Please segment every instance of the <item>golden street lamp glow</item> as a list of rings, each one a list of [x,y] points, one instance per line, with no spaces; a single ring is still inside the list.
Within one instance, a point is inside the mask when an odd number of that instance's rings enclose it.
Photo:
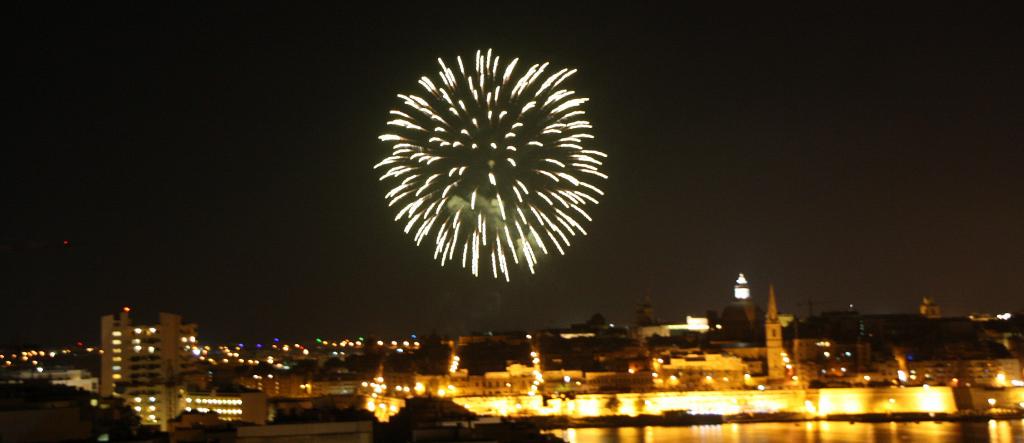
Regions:
[[[509,280],[510,266],[524,262],[532,274],[540,256],[555,252],[564,255],[570,237],[588,234],[582,224],[592,220],[585,206],[598,204],[598,198],[604,194],[595,183],[608,177],[600,170],[606,154],[589,146],[594,138],[583,105],[589,101],[563,85],[577,70],[565,68],[551,72],[550,63],[536,64],[523,71],[517,71],[518,58],[503,66],[500,55],[478,51],[470,64],[457,57],[454,65],[439,58],[436,78],[423,76],[418,80],[424,95],[397,94],[404,107],[390,111],[389,127],[392,132],[378,137],[392,149],[389,155],[373,167],[385,170],[380,179],[394,186],[385,195],[389,207],[397,208],[395,219],[418,245],[432,236],[435,259],[443,266],[454,260],[479,277],[481,261],[494,277]]]
[[[1000,371],[996,376],[995,379],[995,384],[998,386],[1005,387],[1007,384],[1007,380],[1005,372]]]

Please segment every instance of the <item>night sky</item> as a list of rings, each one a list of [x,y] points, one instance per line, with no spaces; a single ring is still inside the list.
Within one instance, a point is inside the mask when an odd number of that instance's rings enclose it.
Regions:
[[[516,4],[364,10],[341,4],[303,9],[242,4],[155,9],[146,4],[67,3],[48,7],[34,2],[12,6],[4,15],[7,121],[0,165],[0,343],[96,341],[99,316],[129,304],[145,317],[167,310],[199,323],[202,337],[215,340],[499,330],[567,325],[599,312],[614,322],[630,322],[637,303],[650,294],[658,317],[671,321],[728,304],[736,273],[746,272],[757,300],[765,300],[768,282],[776,286],[782,311],[806,314],[809,299],[818,311],[854,308],[867,313],[914,312],[922,295],[932,296],[949,315],[1024,309],[1024,110],[1024,37],[1018,15],[996,9],[779,9],[667,10],[656,4],[596,11],[588,3],[562,8]],[[435,59],[469,53],[490,47],[504,57],[580,68],[572,88],[593,99],[588,106],[610,178],[585,238],[575,240],[567,255],[543,261],[534,277],[519,268],[509,284],[438,264],[393,222],[373,165],[389,152],[377,139],[399,92],[413,92],[419,75],[435,71]]]

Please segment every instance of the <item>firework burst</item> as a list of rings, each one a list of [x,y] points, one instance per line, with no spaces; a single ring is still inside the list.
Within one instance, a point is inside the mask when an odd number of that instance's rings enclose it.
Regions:
[[[424,76],[419,79],[423,94],[398,94],[402,107],[390,111],[389,132],[378,137],[392,149],[390,155],[373,167],[384,171],[380,179],[395,185],[384,195],[390,207],[398,209],[395,218],[418,245],[428,238],[433,242],[434,256],[443,266],[454,261],[479,276],[481,265],[490,267],[493,277],[509,279],[510,265],[524,262],[533,274],[539,254],[564,253],[574,235],[587,235],[582,223],[591,220],[585,206],[596,205],[603,193],[594,182],[608,177],[600,171],[605,154],[589,146],[594,138],[583,105],[589,100],[562,86],[577,70],[563,69],[552,72],[548,62],[517,71],[518,58],[505,64],[488,49],[467,63],[459,56],[452,65],[438,58],[439,71],[434,79]]]

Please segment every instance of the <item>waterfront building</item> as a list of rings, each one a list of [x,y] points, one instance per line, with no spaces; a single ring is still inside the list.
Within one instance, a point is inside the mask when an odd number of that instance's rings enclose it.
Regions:
[[[707,339],[700,342],[704,352],[717,352],[726,353],[742,359],[748,384],[759,384],[780,385],[799,381],[800,377],[793,378],[797,370],[794,363],[786,349],[787,344],[784,330],[788,324],[793,324],[793,315],[779,313],[774,287],[770,286],[765,312],[756,302],[750,289],[750,283],[742,272],[736,280],[733,290],[733,300],[718,314],[709,311]]]
[[[742,389],[746,383],[748,376],[743,360],[736,356],[716,354],[692,353],[683,355],[659,356],[652,363],[652,376],[655,387],[666,390],[713,390]]]
[[[765,319],[766,358],[767,368],[767,377],[768,383],[777,385],[783,383],[786,377],[786,364],[789,359],[783,349],[783,345],[782,326],[780,322],[776,302],[776,297],[774,286],[770,285],[767,312]]]
[[[975,387],[1005,388],[1013,385],[1015,380],[1020,384],[1021,376],[1021,366],[1019,361],[1015,358],[963,359],[950,358],[938,360],[912,360],[907,362],[905,375],[903,380],[904,384],[913,385],[920,385],[924,384]],[[899,379],[900,374],[897,369],[896,374],[889,374]]]

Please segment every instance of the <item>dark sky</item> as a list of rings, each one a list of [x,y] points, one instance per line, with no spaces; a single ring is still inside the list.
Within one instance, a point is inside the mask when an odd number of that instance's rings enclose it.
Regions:
[[[1024,268],[1024,93],[1020,15],[993,9],[776,9],[668,10],[657,4],[595,11],[589,2],[565,7],[502,3],[493,8],[432,2],[426,8],[354,9],[344,4],[304,9],[239,4],[155,9],[146,4],[25,3],[4,13],[7,120],[0,167],[0,343],[96,340],[99,316],[127,304],[144,314],[170,310],[199,323],[204,337],[218,340],[441,332],[553,326],[581,321],[596,311],[617,322],[631,321],[636,303],[650,293],[659,317],[672,320],[725,305],[737,272],[746,272],[758,300],[774,282],[784,311],[805,313],[808,298],[823,309],[856,308],[871,313],[912,311],[923,295],[933,296],[949,314],[1024,309],[1020,277]],[[505,57],[581,68],[572,86],[588,97],[600,148],[609,153],[607,192],[584,239],[575,241],[567,255],[542,262],[535,277],[516,272],[510,285],[439,266],[392,222],[372,165],[388,152],[377,140],[397,93],[414,91],[419,74],[433,72],[435,60],[490,47]]]

